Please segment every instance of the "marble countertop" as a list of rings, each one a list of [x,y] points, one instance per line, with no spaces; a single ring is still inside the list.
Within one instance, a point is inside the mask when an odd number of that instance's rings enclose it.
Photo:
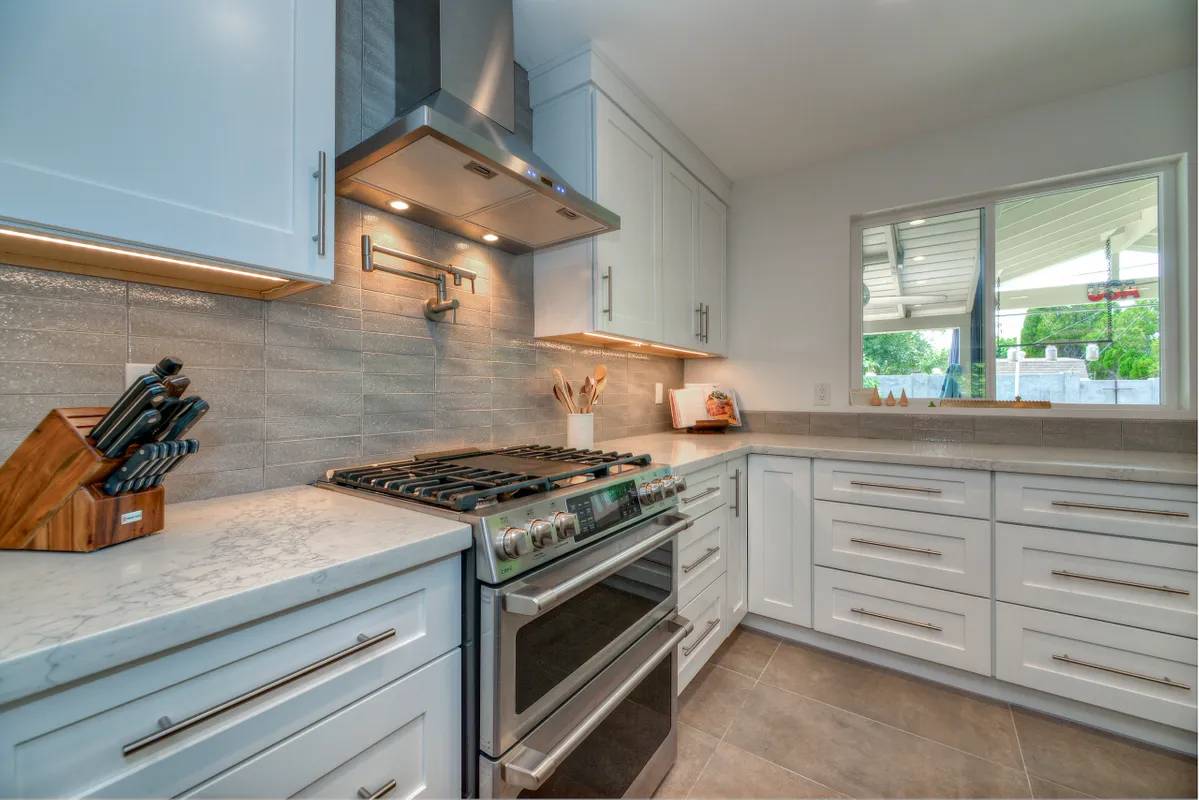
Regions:
[[[1101,478],[1189,485],[1196,485],[1196,455],[1125,450],[1102,450],[964,443],[954,443],[759,433],[693,434],[667,432],[598,442],[597,448],[649,453],[655,462],[671,465],[676,471],[689,472],[747,453],[799,456],[1023,473]]]
[[[460,522],[319,488],[302,486],[168,505],[164,532],[91,553],[0,552],[0,704],[304,603],[464,550],[471,545],[470,527]]]

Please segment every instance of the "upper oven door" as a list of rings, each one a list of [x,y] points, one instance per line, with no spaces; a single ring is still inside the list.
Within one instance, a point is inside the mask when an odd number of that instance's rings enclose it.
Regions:
[[[480,748],[489,755],[499,756],[647,631],[677,609],[677,587],[674,579],[678,534],[692,524],[688,516],[666,513],[616,534],[596,546],[567,557],[501,587],[484,586],[481,591],[480,638]]]

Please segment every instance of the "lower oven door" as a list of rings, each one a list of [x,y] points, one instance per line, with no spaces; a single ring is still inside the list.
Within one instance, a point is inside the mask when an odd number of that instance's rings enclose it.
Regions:
[[[482,587],[480,601],[480,749],[492,757],[500,756],[655,625],[677,611],[676,563],[678,533],[690,526],[690,517],[668,512],[613,535],[596,546],[571,555],[500,587]]]
[[[650,797],[672,765],[677,755],[677,646],[694,627],[687,621],[677,617],[660,622],[499,760],[480,755],[480,798],[533,797],[572,798]]]

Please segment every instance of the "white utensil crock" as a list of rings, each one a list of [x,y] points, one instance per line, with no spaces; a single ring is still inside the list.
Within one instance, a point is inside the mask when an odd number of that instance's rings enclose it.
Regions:
[[[578,449],[592,449],[594,442],[594,414],[590,413],[567,414],[567,447]]]

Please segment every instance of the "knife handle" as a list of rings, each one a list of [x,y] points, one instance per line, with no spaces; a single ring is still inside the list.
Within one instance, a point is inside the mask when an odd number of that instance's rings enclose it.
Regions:
[[[168,397],[173,398],[177,398],[181,397],[190,384],[190,379],[182,375],[174,375],[163,380],[163,384],[167,389]]]
[[[159,377],[164,379],[178,374],[182,367],[182,362],[178,359],[171,357],[163,357],[152,369],[153,373]]]

